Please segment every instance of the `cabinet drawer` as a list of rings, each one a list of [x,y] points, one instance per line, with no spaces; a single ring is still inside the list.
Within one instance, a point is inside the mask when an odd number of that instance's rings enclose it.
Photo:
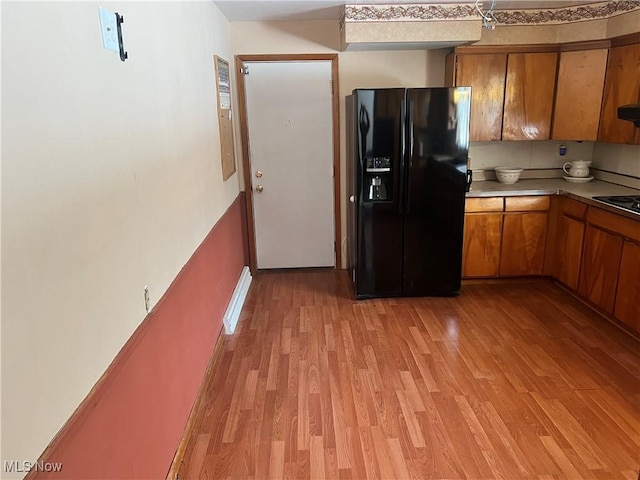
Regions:
[[[467,198],[465,204],[465,212],[469,213],[472,212],[502,212],[503,210],[504,199],[501,197],[490,197],[486,198]]]
[[[576,201],[568,198],[562,198],[560,205],[560,211],[564,214],[578,219],[583,220],[587,209],[587,205],[581,202]]]
[[[589,207],[587,213],[587,222],[607,230],[636,241],[640,241],[640,222],[593,207]]]
[[[550,204],[550,200],[549,196],[519,196],[517,197],[506,197],[505,202],[505,211],[545,211],[549,209]]]

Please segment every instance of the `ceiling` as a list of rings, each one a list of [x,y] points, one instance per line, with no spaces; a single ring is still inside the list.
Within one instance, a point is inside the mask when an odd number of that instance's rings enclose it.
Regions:
[[[236,0],[213,1],[229,21],[288,21],[311,20],[336,20],[340,18],[345,4],[353,5],[358,4],[416,4],[423,3],[442,4],[471,3],[470,0],[439,0],[432,2],[388,0],[269,0],[258,1]],[[501,10],[542,9],[559,8],[596,3],[601,3],[602,0],[581,0],[575,1],[553,0],[496,0],[495,9]],[[484,0],[484,7],[488,8],[492,2]]]

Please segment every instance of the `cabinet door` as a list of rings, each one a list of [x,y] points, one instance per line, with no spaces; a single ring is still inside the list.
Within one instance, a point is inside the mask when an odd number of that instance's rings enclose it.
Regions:
[[[633,123],[625,120],[618,120],[617,115],[617,108],[622,105],[639,103],[640,97],[640,44],[634,44],[610,48],[607,70],[603,105],[598,140],[602,142],[630,144],[637,143],[640,139],[639,128],[634,127]]]
[[[502,135],[502,140],[545,140],[550,138],[550,130],[556,74],[557,60],[557,53],[520,53],[508,55]]]
[[[589,225],[586,229],[586,234],[578,290],[580,294],[609,313],[613,313],[617,285],[619,264],[621,256],[623,242],[622,238]]]
[[[608,49],[563,52],[560,54],[552,134],[552,139],[565,140],[577,140],[596,141],[598,133],[608,53]]]
[[[505,276],[534,275],[541,275],[543,269],[548,213],[521,213],[505,214],[504,219],[503,236],[500,267],[500,275]]]
[[[457,56],[456,63],[456,86],[472,86],[471,114],[470,123],[470,141],[492,141],[501,139],[507,54],[462,54]]]
[[[492,277],[497,276],[499,267],[502,231],[502,213],[491,213],[489,214],[469,214],[465,215],[462,277]]]
[[[618,285],[614,313],[615,317],[640,333],[640,246],[631,242],[625,241],[623,247],[622,256],[618,280]]]
[[[576,220],[561,213],[558,220],[555,246],[554,267],[554,277],[575,291],[577,290],[580,270],[580,263],[582,255],[582,246],[585,226],[584,222]]]

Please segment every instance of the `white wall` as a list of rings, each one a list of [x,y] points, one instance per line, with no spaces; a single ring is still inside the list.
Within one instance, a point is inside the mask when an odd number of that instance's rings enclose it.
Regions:
[[[143,287],[149,284],[152,303],[157,302],[176,275],[239,192],[238,174],[222,182],[214,83],[213,54],[231,60],[228,22],[211,2],[105,2],[103,6],[124,15],[124,42],[130,58],[123,64],[116,53],[102,49],[97,2],[10,2],[2,1],[2,270],[2,460],[34,461],[98,379],[144,317]]]
[[[306,21],[304,22],[231,22],[231,47],[234,55],[249,54],[267,54],[338,53],[339,74],[341,158],[341,195],[342,241],[344,247],[346,240],[346,169],[345,116],[345,97],[355,88],[444,86],[444,61],[447,51],[441,50],[414,50],[359,52],[340,52],[340,42],[339,25],[337,21]],[[346,249],[343,248],[343,264],[346,264]]]

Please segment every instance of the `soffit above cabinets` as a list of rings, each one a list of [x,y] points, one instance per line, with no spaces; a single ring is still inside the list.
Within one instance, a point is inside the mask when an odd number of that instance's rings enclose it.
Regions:
[[[405,0],[264,0],[215,0],[213,2],[227,19],[231,22],[279,22],[325,20],[339,20],[343,15],[345,5],[400,5],[413,3]],[[556,9],[575,6],[582,6],[597,3],[603,3],[602,0],[496,0],[496,10],[505,10]],[[473,4],[474,0],[438,0],[430,2],[413,2],[425,5],[434,4],[457,4],[462,3]],[[486,9],[491,4],[491,0],[485,0],[481,2]]]
[[[339,20],[343,16],[345,5],[404,5],[412,3],[423,5],[442,5],[461,4],[474,5],[476,0],[442,0],[415,2],[404,0],[259,0],[214,0],[213,2],[227,19],[231,22],[288,22],[302,20]],[[553,12],[570,7],[587,7],[587,14],[592,14],[592,7],[602,9],[595,4],[616,4],[613,8],[619,9],[625,5],[638,4],[638,0],[614,0],[610,1],[596,0],[496,0],[495,8],[497,12],[506,10],[517,11],[544,10]],[[489,8],[492,0],[484,0],[479,3],[486,9]]]
[[[618,29],[619,18],[630,17],[620,35],[638,31],[635,25],[640,17],[640,0],[496,0],[493,13],[495,29],[492,33],[483,28],[483,20],[474,0],[439,0],[435,2],[408,2],[400,0],[214,0],[214,4],[230,22],[289,22],[322,20],[339,22],[342,39],[342,50],[360,50],[436,49],[474,43],[536,43],[594,40],[610,38],[607,22],[615,22],[613,30]],[[546,27],[545,35],[530,35],[524,39],[512,31],[506,37],[504,32],[513,26]],[[485,14],[492,4],[491,0],[477,2]],[[579,28],[579,24],[599,19],[598,25]],[[567,24],[573,27],[566,36],[562,31]]]
[[[516,7],[519,3],[539,6],[531,9],[495,10],[491,12],[491,23],[483,22],[483,15],[487,16],[487,9],[473,2],[458,3],[370,4],[355,3],[345,5],[341,23],[342,50],[379,50],[405,48],[426,49],[450,47],[478,42],[482,36],[483,27],[558,25],[597,20],[604,20],[640,9],[640,0],[612,0],[614,1],[582,2],[578,6],[573,2],[563,2],[568,5],[558,8],[549,8],[553,2],[501,2],[496,2],[498,7],[502,8],[506,5]],[[485,6],[492,2],[484,2]]]
[[[478,41],[481,37],[482,29],[482,18],[474,4],[409,4],[379,5],[345,5],[341,28],[343,50],[380,50],[397,48],[397,44],[412,46],[417,49],[428,49],[450,47]]]

